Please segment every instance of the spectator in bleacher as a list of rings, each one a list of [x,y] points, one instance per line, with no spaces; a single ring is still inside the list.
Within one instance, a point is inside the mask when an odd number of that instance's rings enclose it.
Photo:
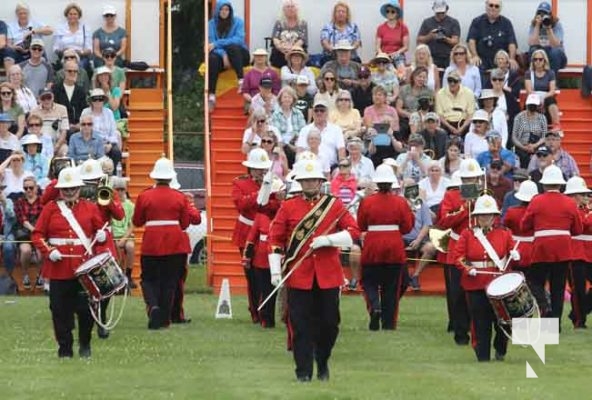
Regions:
[[[25,61],[19,64],[23,72],[24,84],[31,89],[33,93],[39,93],[46,88],[50,88],[54,80],[54,71],[52,65],[43,57],[44,43],[42,39],[35,38],[31,41],[30,52],[30,57]]]
[[[106,95],[107,99],[104,106],[113,111],[113,114],[116,121],[121,119],[120,105],[123,92],[121,90],[119,86],[114,85],[112,76],[112,72],[107,66],[103,66],[96,69],[93,78],[93,87],[102,89]],[[78,70],[76,67],[71,70]]]
[[[435,0],[432,4],[433,16],[425,19],[422,23],[417,36],[417,44],[426,44],[429,48],[435,65],[439,68],[447,68],[449,64],[452,47],[458,44],[461,31],[459,21],[447,14],[449,7],[446,0]]]
[[[451,71],[446,79],[446,85],[437,92],[435,99],[435,110],[440,117],[441,121],[441,126],[451,135],[461,137],[468,130],[472,116],[476,107],[474,93],[468,88],[461,84],[461,77],[457,71]]]
[[[96,68],[104,64],[103,55],[103,50],[107,48],[114,48],[116,57],[115,63],[119,66],[123,68],[128,42],[128,35],[126,30],[118,25],[116,17],[117,15],[117,10],[113,5],[106,4],[103,8],[102,14],[103,16],[103,25],[92,34],[93,44],[94,64]]]
[[[23,271],[23,287],[31,290],[30,269],[33,259],[34,249],[30,241],[32,232],[36,222],[43,208],[38,193],[39,189],[36,181],[34,177],[30,176],[23,180],[23,184],[24,196],[18,199],[14,204],[16,218],[16,222],[14,232],[15,240],[19,242],[20,263]],[[43,288],[43,280],[41,276],[40,265],[36,275],[35,287],[39,289]],[[40,257],[36,259],[40,262]]]
[[[320,150],[331,166],[336,166],[339,159],[345,158],[345,143],[342,131],[337,125],[328,122],[329,105],[324,101],[315,99],[313,110],[313,123],[307,125],[301,130],[296,143],[299,152],[307,149],[307,137],[310,130],[314,128],[319,130],[321,138]]]
[[[421,179],[418,183],[420,197],[424,203],[432,212],[434,216],[438,214],[439,206],[443,199],[450,180],[444,176],[442,167],[437,159],[429,162],[427,172],[427,176]]]
[[[363,134],[362,123],[362,118],[358,110],[353,108],[351,92],[345,90],[339,90],[336,102],[336,108],[329,111],[329,122],[333,123],[341,128],[344,136],[345,141],[346,141],[353,137],[359,137]]]
[[[496,131],[490,130],[486,136],[487,142],[489,147],[487,151],[480,153],[476,158],[477,161],[482,168],[488,169],[494,160],[499,160],[501,163],[501,170],[503,175],[510,179],[511,179],[513,170],[516,165],[516,155],[511,151],[503,147],[501,135]]]
[[[432,160],[424,151],[425,147],[425,142],[422,136],[418,134],[414,134],[409,137],[408,144],[408,150],[405,152],[398,155],[396,161],[399,166],[399,175],[404,179],[413,179],[416,184],[427,175],[428,166]]]
[[[374,165],[371,160],[363,155],[364,144],[361,138],[357,137],[352,137],[346,143],[348,154],[348,159],[350,160],[352,167],[352,173],[357,177],[358,181],[371,181],[375,171]]]
[[[286,54],[286,64],[282,66],[280,72],[282,84],[284,86],[288,85],[294,88],[296,88],[297,77],[303,76],[307,78],[309,83],[307,87],[307,92],[312,96],[316,95],[317,90],[314,73],[306,64],[308,57],[307,53],[299,46],[295,46]]]
[[[299,3],[295,0],[282,0],[282,16],[275,22],[271,36],[272,40],[272,48],[270,61],[273,66],[277,68],[281,68],[286,65],[288,54],[296,47],[303,49],[308,49],[308,26],[306,21],[300,18],[299,11]]]
[[[440,80],[440,76],[437,65],[433,61],[430,49],[426,44],[419,44],[415,49],[411,63],[411,64],[407,69],[407,75],[409,78],[414,70],[419,67],[426,67],[428,74],[426,85],[430,90],[435,91],[439,90],[441,86]]]
[[[544,144],[538,148],[534,156],[532,157],[531,162],[534,160],[534,166],[529,164],[528,171],[529,177],[537,184],[538,192],[543,194],[544,188],[540,181],[542,177],[543,172],[546,167],[554,163],[554,157],[551,152],[550,148]],[[564,172],[563,174],[564,180],[568,180],[567,179]]]
[[[453,173],[459,170],[462,159],[461,153],[462,143],[461,139],[457,137],[452,137],[448,142],[446,146],[446,150],[445,155],[438,160],[442,167],[443,173],[445,177],[451,179]]]
[[[273,79],[267,75],[263,75],[259,82],[259,88],[258,92],[252,97],[249,104],[249,112],[253,112],[254,110],[261,109],[265,110],[267,117],[269,118],[278,105],[278,100],[277,96],[273,93]]]
[[[8,80],[12,86],[16,94],[16,99],[17,103],[23,110],[27,116],[33,109],[37,107],[37,96],[33,93],[31,89],[24,85],[23,80],[23,76],[22,71],[19,65],[13,65],[8,71]]]
[[[268,59],[268,54],[265,49],[259,48],[252,52],[253,60],[253,67],[244,75],[244,79],[241,88],[242,95],[246,102],[250,103],[253,97],[258,93],[261,80],[265,77],[271,79],[272,83],[272,90],[273,94],[277,95],[281,87],[281,81],[275,70],[269,66]]]
[[[365,126],[367,130],[367,136],[370,141],[368,149],[375,167],[381,164],[384,158],[394,158],[403,149],[403,144],[398,138],[400,133],[399,128],[399,118],[396,109],[388,105],[386,101],[387,97],[387,92],[382,86],[375,86],[372,92],[373,104],[365,108],[363,117]],[[375,124],[388,124],[388,130],[385,132],[377,132],[375,128]],[[381,139],[387,139],[385,144]],[[381,135],[386,133],[386,136]]]
[[[488,114],[490,122],[490,128],[499,132],[502,137],[502,144],[505,148],[508,141],[508,126],[505,112],[504,112],[498,108],[498,101],[499,99],[492,89],[483,89],[478,101],[479,109],[486,111]]]
[[[473,115],[469,132],[465,135],[464,142],[464,155],[468,158],[477,158],[477,156],[483,152],[488,150],[489,146],[486,137],[487,134],[490,130],[490,118],[488,114],[485,110],[477,110]]]
[[[502,171],[505,163],[500,159],[495,159],[490,164],[486,171],[487,189],[492,191],[492,196],[496,201],[499,209],[500,208],[507,193],[511,192],[513,188],[511,177],[504,176]]]
[[[510,68],[515,70],[519,67],[516,61],[517,47],[517,43],[512,22],[507,18],[501,15],[502,5],[502,0],[485,0],[485,13],[473,19],[470,26],[467,39],[474,63],[484,72],[494,67],[494,58],[498,50],[504,50],[508,52],[510,57]]]
[[[334,46],[334,50],[336,54],[335,60],[331,60],[324,64],[321,70],[321,75],[324,75],[324,71],[334,71],[337,81],[338,87],[342,89],[350,90],[357,85],[358,73],[361,67],[360,63],[352,59],[352,52],[353,46],[346,40],[338,41]]]
[[[22,137],[25,129],[25,113],[22,108],[18,103],[15,89],[9,82],[2,82],[0,85],[0,113],[5,113],[10,115],[14,121],[9,128],[10,132],[16,134],[19,139]]]
[[[387,20],[379,25],[376,31],[375,40],[375,47],[376,53],[386,53],[402,78],[404,73],[404,69],[406,64],[405,55],[409,48],[409,31],[407,26],[403,21],[403,11],[398,0],[389,0],[380,7],[380,13]]]
[[[561,143],[563,136],[563,131],[550,131],[546,133],[545,140],[545,146],[553,163],[560,168],[564,175],[565,179],[568,179],[574,176],[580,176],[580,172],[576,162],[572,156],[567,151],[562,148]],[[537,157],[532,157],[528,167],[529,172],[536,170],[539,166],[542,157],[538,157],[538,153],[546,153],[541,150],[542,145],[537,151]]]
[[[67,144],[67,133],[70,128],[69,123],[68,111],[65,106],[54,102],[54,95],[52,89],[43,89],[39,96],[39,106],[31,112],[37,114],[43,119],[43,125],[42,129],[43,133],[51,136],[54,144],[54,148],[57,154],[65,155],[67,149],[63,146]]]
[[[98,158],[103,174],[110,176],[114,175],[115,170],[115,166],[113,162],[110,158],[106,156],[101,156],[103,157]]]
[[[67,110],[69,123],[69,132],[75,132],[79,130],[79,122],[82,111],[87,105],[86,93],[83,88],[83,87],[77,84],[77,78],[80,71],[82,70],[76,61],[67,61],[64,65],[65,79],[61,84],[57,84],[52,87],[52,90],[54,94],[54,102],[65,106]]]
[[[16,135],[12,134],[9,130],[9,128],[14,121],[11,115],[4,113],[0,113],[0,162],[2,162],[8,158],[12,153],[14,151],[19,149],[19,140]]]
[[[474,65],[467,46],[463,43],[460,43],[454,46],[450,54],[450,64],[444,72],[442,86],[445,87],[448,85],[447,78],[452,71],[456,71],[461,78],[461,84],[471,90],[476,98],[479,98],[482,88],[482,82],[480,72],[478,67]]]
[[[428,88],[427,84],[428,74],[427,68],[421,66],[416,68],[415,68],[410,77],[409,84],[402,87],[400,91],[399,96],[395,104],[400,120],[400,129],[402,137],[406,139],[410,133],[410,120],[411,114],[417,111],[419,107],[418,99],[421,97],[425,97],[434,98],[434,91]]]
[[[90,83],[89,74],[86,69],[80,67],[77,74],[76,79],[76,84],[83,88],[84,93],[88,93],[90,89]],[[74,62],[80,66],[80,59],[78,55],[75,50],[71,49],[66,49],[63,53],[61,61],[61,65],[64,67],[67,62]],[[55,72],[54,86],[62,85],[64,80],[66,76],[66,72],[63,68]],[[126,73],[122,72],[124,76],[124,83],[125,81],[125,74]],[[114,67],[122,71],[124,71],[118,67]],[[92,76],[92,69],[90,72]],[[115,75],[115,71],[113,74]]]
[[[544,115],[539,112],[540,102],[540,97],[535,94],[530,94],[526,100],[526,109],[518,114],[514,120],[512,136],[512,142],[515,148],[516,153],[520,159],[521,168],[526,168],[528,165],[532,156],[545,141],[545,134],[548,130],[547,121]]]
[[[4,239],[2,242],[2,255],[3,265],[9,276],[12,276],[16,263],[16,249],[14,231],[14,227],[16,223],[16,216],[14,208],[14,203],[12,199],[7,197],[5,193],[6,186],[5,182],[0,181],[0,211],[2,215],[2,227],[0,231]]]
[[[244,131],[241,149],[243,153],[248,155],[253,148],[260,146],[261,142],[261,138],[264,133],[270,130],[274,131],[278,139],[278,142],[282,142],[282,137],[276,127],[269,124],[268,117],[264,109],[256,109],[250,116],[248,122],[248,127]]]
[[[49,168],[50,159],[46,158],[41,152],[42,148],[42,143],[39,137],[34,134],[27,134],[21,141],[24,154],[24,163],[23,167],[25,171],[30,171],[33,175],[36,181],[43,190],[49,182],[47,177]]]
[[[511,94],[512,97],[518,101],[522,87],[522,77],[517,70],[512,70],[510,67],[510,56],[505,50],[500,50],[496,53],[494,62],[496,67],[497,68],[491,71],[491,77],[496,76],[499,78],[503,77],[502,86],[504,91]],[[483,86],[488,88],[491,86],[487,83]]]
[[[296,78],[295,90],[297,99],[295,103],[295,107],[302,113],[307,123],[312,122],[312,110],[314,99],[312,95],[308,91],[309,86],[310,82],[306,76],[300,76]],[[315,86],[316,89],[316,83]]]
[[[118,260],[122,263],[122,267],[128,279],[129,288],[134,289],[138,286],[132,279],[132,273],[134,262],[134,249],[135,245],[134,236],[134,227],[132,223],[132,218],[135,206],[131,200],[127,190],[127,178],[113,177],[111,179],[113,190],[115,190],[119,196],[123,208],[126,216],[121,220],[111,219],[111,225],[114,239],[118,253]]]
[[[268,130],[261,135],[261,148],[267,152],[269,158],[272,162],[270,169],[272,173],[283,181],[289,170],[287,159],[282,149],[281,142],[278,141],[274,131]]]
[[[28,115],[27,122],[28,135],[36,135],[42,143],[41,149],[41,153],[47,160],[51,160],[54,156],[54,148],[52,136],[42,131],[43,125],[43,118],[38,114],[33,112]]]
[[[386,53],[378,53],[370,63],[376,68],[372,73],[371,79],[374,84],[382,86],[387,90],[387,103],[392,104],[399,95],[399,80],[393,66],[392,66],[390,58]]]
[[[30,58],[32,54],[31,49],[33,45],[32,40],[37,39],[42,40],[42,36],[52,35],[53,29],[44,23],[35,19],[31,18],[29,6],[23,2],[18,2],[15,9],[16,19],[8,25],[8,48],[4,59],[6,71],[14,64],[18,64]]]
[[[354,108],[356,108],[362,116],[365,110],[368,106],[372,105],[372,94],[373,90],[376,85],[372,82],[371,77],[371,72],[369,68],[365,66],[362,66],[358,74],[358,85],[351,90]]]
[[[91,115],[93,123],[93,131],[97,133],[102,139],[104,146],[104,154],[108,156],[113,162],[116,165],[121,162],[120,135],[117,129],[116,122],[112,111],[104,106],[107,99],[102,89],[97,88],[90,91],[90,107],[84,109],[80,117],[82,121],[84,115]]]
[[[80,117],[80,131],[72,134],[69,140],[67,156],[73,160],[78,165],[89,158],[94,159],[98,159],[104,156],[105,152],[105,149],[103,141],[100,135],[93,130],[93,117],[89,113]]]
[[[102,53],[104,62],[104,66],[109,68],[112,72],[112,77],[113,85],[119,86],[122,92],[124,92],[126,87],[126,74],[124,68],[120,67],[116,65],[116,52],[114,48],[110,47],[102,50]]]
[[[216,2],[213,18],[208,21],[208,56],[209,102],[210,108],[214,108],[216,96],[215,98],[218,76],[222,71],[231,67],[233,68],[238,79],[238,88],[240,92],[243,81],[243,67],[248,65],[250,57],[245,40],[245,30],[243,20],[235,16],[233,7],[229,0],[222,0]]]
[[[352,48],[352,59],[359,62],[361,61],[357,53],[357,49],[361,46],[361,33],[357,24],[351,20],[351,12],[350,7],[344,0],[338,0],[334,6],[333,9],[331,22],[325,24],[321,31],[320,36],[321,45],[323,50],[323,58],[320,65],[322,65],[331,60],[334,60],[336,56],[335,51],[335,46],[342,41],[347,41]]]
[[[448,139],[447,133],[439,127],[439,116],[434,112],[428,112],[424,118],[424,128],[416,133],[422,136],[426,144],[424,149],[433,151],[433,159],[437,160],[445,156]]]
[[[496,108],[503,112],[507,122],[508,132],[512,132],[515,117],[520,111],[518,97],[514,97],[514,92],[508,86],[507,91],[504,85],[506,74],[501,69],[497,68],[492,70],[490,76],[490,85],[488,85],[497,99],[497,104]],[[512,144],[508,142],[504,144],[509,148]]]
[[[8,48],[8,27],[4,21],[0,20],[0,60],[3,62],[8,53],[9,49]],[[5,64],[5,70],[9,70]]]
[[[276,127],[282,137],[283,149],[288,161],[290,167],[293,165],[296,152],[296,140],[300,131],[307,123],[303,115],[295,106],[297,98],[296,93],[291,87],[287,86],[280,90],[279,97],[279,106],[274,111],[271,116],[270,122],[272,126]]]
[[[425,129],[426,116],[431,112],[433,112],[433,96],[427,93],[423,93],[418,96],[417,100],[418,106],[417,110],[411,113],[409,119],[409,128],[410,134],[417,133]]]
[[[338,171],[335,173],[330,182],[330,193],[340,199],[347,206],[355,197],[357,189],[357,177],[352,174],[352,165],[349,159],[341,159],[338,164]]]
[[[518,191],[522,182],[529,180],[529,176],[528,172],[524,169],[520,168],[515,168],[512,177],[513,181],[513,190],[507,192],[502,201],[501,216],[502,220],[503,220],[507,210],[511,207],[518,206],[521,201],[514,196]]]
[[[331,154],[327,151],[321,151],[321,132],[315,127],[311,127],[308,132],[306,142],[306,150],[299,152],[296,156],[296,162],[297,162],[303,159],[311,159],[316,160],[321,165],[321,169],[323,174],[327,180],[330,180],[331,166],[330,159],[331,161]]]
[[[19,198],[24,194],[23,185],[24,179],[27,177],[34,176],[31,171],[25,170],[24,163],[24,154],[22,150],[19,149],[12,152],[10,156],[0,164],[0,179],[7,185],[3,193],[14,201]]]
[[[567,58],[564,51],[564,33],[562,25],[558,18],[552,14],[552,8],[550,2],[544,1],[537,6],[536,14],[530,25],[528,42],[530,58],[535,50],[539,49],[543,49],[546,53],[549,59],[551,69],[557,74],[560,69],[564,68],[567,64]]]
[[[560,130],[560,121],[559,110],[555,96],[556,87],[556,79],[555,72],[551,70],[547,55],[544,50],[539,49],[534,51],[531,58],[530,69],[525,74],[525,88],[528,95],[533,93],[539,95],[545,111],[550,117],[552,125],[551,130]]]
[[[314,102],[322,101],[327,103],[328,108],[336,108],[336,100],[339,90],[336,80],[337,80],[337,76],[335,70],[327,69],[320,72],[318,84],[319,91],[315,94],[314,98]]]
[[[56,29],[54,36],[53,46],[53,50],[57,58],[61,60],[66,49],[73,49],[80,58],[80,66],[85,69],[89,69],[89,64],[93,49],[92,38],[92,33],[89,29],[81,20],[83,14],[80,6],[75,3],[69,3],[65,8],[63,14],[67,21]]]

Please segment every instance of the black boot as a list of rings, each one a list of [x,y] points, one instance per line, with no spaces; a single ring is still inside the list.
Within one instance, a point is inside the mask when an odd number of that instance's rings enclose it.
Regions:
[[[373,310],[370,315],[369,330],[373,331],[377,331],[380,329],[381,311],[379,310]]]
[[[132,276],[132,269],[128,268],[127,268],[125,272],[126,276],[128,280],[128,288],[131,289],[137,289],[137,286],[135,282],[133,281]]]

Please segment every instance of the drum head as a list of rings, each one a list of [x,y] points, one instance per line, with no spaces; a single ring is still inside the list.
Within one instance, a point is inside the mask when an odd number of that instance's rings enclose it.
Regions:
[[[88,260],[83,263],[76,269],[75,274],[78,275],[84,274],[103,264],[110,256],[110,253],[106,252],[95,256]]]
[[[523,274],[513,272],[505,274],[498,277],[491,282],[487,288],[487,295],[496,297],[505,295],[514,291],[525,281]]]

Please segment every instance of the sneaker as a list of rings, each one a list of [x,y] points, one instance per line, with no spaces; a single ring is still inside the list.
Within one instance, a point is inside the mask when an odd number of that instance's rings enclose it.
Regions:
[[[412,276],[410,279],[410,284],[411,288],[415,291],[419,291],[421,289],[420,286],[419,281],[417,276]]]
[[[41,276],[37,276],[35,284],[36,289],[43,289],[44,287],[44,281],[42,277]]]
[[[24,288],[28,290],[32,289],[31,288],[31,284],[30,279],[28,275],[26,275],[23,277],[23,281],[22,283]]]
[[[242,88],[244,80],[245,79],[240,79],[239,78],[238,83],[237,93],[242,93]]]

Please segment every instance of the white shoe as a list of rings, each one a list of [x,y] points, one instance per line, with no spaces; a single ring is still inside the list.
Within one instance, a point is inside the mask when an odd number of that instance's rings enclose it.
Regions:
[[[237,91],[238,93],[242,93],[242,88],[244,80],[245,79],[239,79],[238,82],[238,87]]]

